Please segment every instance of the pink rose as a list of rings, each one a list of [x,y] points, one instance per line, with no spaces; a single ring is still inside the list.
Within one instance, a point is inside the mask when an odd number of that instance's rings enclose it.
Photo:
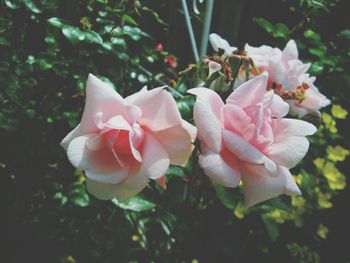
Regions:
[[[304,64],[298,58],[298,52],[295,41],[290,39],[283,51],[277,48],[273,48],[266,46],[257,47],[257,48],[246,45],[245,49],[258,67],[261,72],[269,72],[269,86],[271,87],[275,86],[275,91],[284,98],[290,106],[290,114],[301,117],[309,113],[318,113],[319,109],[328,105],[330,102],[313,84],[316,79],[315,77],[311,77],[307,72],[311,64],[310,63]]]
[[[316,129],[312,124],[299,120],[283,118],[288,112],[290,106],[272,91],[266,91],[269,74],[265,73],[240,85],[227,99],[225,105],[216,92],[206,88],[196,88],[189,90],[189,93],[196,95],[197,99],[194,106],[194,118],[198,131],[198,137],[201,142],[201,153],[199,159],[199,164],[210,178],[220,184],[227,187],[235,187],[239,185],[241,178],[243,182],[246,206],[250,206],[281,194],[296,195],[301,193],[288,169],[294,167],[305,155],[309,147],[309,143],[305,136],[315,133]]]
[[[180,165],[185,165],[193,150],[192,144],[196,136],[196,128],[182,119],[179,112],[175,101],[171,95],[161,87],[151,90],[144,89],[124,99],[108,84],[101,81],[90,73],[87,83],[86,92],[86,104],[80,124],[63,139],[61,143],[66,150],[70,162],[76,167],[84,170],[87,178],[87,190],[99,199],[111,199],[116,197],[121,201],[141,191],[148,183],[150,179],[161,180],[168,168],[169,164]]]

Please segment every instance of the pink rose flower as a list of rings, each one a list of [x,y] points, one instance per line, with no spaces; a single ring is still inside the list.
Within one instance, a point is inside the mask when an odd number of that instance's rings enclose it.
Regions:
[[[84,170],[87,178],[87,188],[89,192],[99,199],[111,199],[115,197],[121,200],[128,198],[142,190],[148,183],[150,178],[165,183],[162,179],[170,164],[179,165],[185,165],[193,150],[193,142],[196,136],[196,128],[182,119],[175,101],[171,95],[161,87],[150,90],[144,89],[124,99],[108,84],[101,81],[90,73],[88,78],[86,90],[86,104],[80,124],[63,139],[61,143],[66,150],[70,162],[76,167]]]
[[[300,191],[288,169],[294,167],[304,156],[308,152],[309,143],[305,136],[316,132],[316,128],[312,124],[299,120],[283,118],[288,112],[290,106],[272,91],[266,91],[269,74],[265,73],[246,82],[233,91],[224,104],[218,94],[208,88],[195,88],[187,91],[197,96],[194,108],[194,118],[198,131],[198,137],[201,142],[201,153],[199,157],[199,164],[210,178],[221,185],[228,187],[237,187],[242,179],[243,182],[246,206],[250,206],[281,194],[298,195]]]
[[[295,41],[290,39],[283,51],[277,48],[272,48],[268,46],[252,47],[247,44],[245,48],[249,55],[260,70],[262,72],[269,72],[269,86],[271,87],[275,84],[275,91],[284,98],[290,106],[290,114],[300,117],[310,113],[319,113],[319,109],[330,104],[330,102],[314,85],[315,77],[311,77],[307,72],[311,64],[310,63],[304,64],[298,58],[298,52]]]

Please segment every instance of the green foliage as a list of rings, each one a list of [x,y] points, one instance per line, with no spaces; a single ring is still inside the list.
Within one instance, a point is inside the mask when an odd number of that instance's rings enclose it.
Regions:
[[[90,72],[111,83],[121,95],[126,96],[137,91],[144,85],[152,87],[170,83],[182,116],[192,122],[193,96],[185,96],[186,90],[197,84],[193,76],[200,75],[202,80],[210,82],[207,75],[207,66],[196,67],[192,65],[178,78],[173,67],[163,60],[171,55],[167,50],[156,50],[157,31],[146,27],[147,22],[169,31],[173,28],[152,6],[162,5],[157,1],[115,1],[107,0],[85,1],[5,0],[0,5],[0,83],[0,135],[2,141],[0,159],[0,202],[1,218],[0,239],[5,241],[1,258],[8,262],[40,261],[49,262],[216,262],[222,257],[225,263],[270,253],[267,258],[279,251],[287,251],[281,262],[319,262],[319,254],[313,250],[323,240],[328,240],[328,222],[320,222],[318,217],[335,205],[335,197],[341,195],[346,183],[344,172],[349,145],[343,136],[349,105],[346,93],[350,84],[347,72],[349,48],[341,43],[349,43],[349,29],[339,29],[331,42],[320,29],[318,23],[334,6],[333,1],[302,0],[288,5],[298,12],[298,23],[271,22],[269,18],[254,18],[255,22],[274,38],[281,47],[291,38],[296,38],[302,59],[312,62],[310,73],[318,77],[317,86],[335,102],[319,119],[319,133],[313,137],[309,154],[302,165],[292,171],[303,192],[303,197],[280,197],[251,208],[244,208],[241,187],[230,189],[212,183],[198,166],[197,146],[187,167],[170,166],[166,176],[167,191],[153,183],[140,194],[124,202],[112,201],[100,201],[87,194],[83,172],[71,166],[59,144],[62,137],[79,123],[84,103],[84,93],[87,76]],[[299,237],[294,237],[293,232],[300,233]],[[329,225],[329,236],[333,230]],[[310,240],[303,240],[306,235]]]

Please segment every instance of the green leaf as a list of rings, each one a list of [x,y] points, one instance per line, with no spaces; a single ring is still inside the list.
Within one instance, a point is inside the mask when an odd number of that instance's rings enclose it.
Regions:
[[[84,40],[85,38],[85,34],[78,28],[71,26],[67,27],[65,27],[62,29],[62,33],[63,33],[65,37],[73,43],[76,43]]]
[[[123,15],[121,21],[122,19],[122,23],[125,23],[126,22],[135,26],[138,26],[138,24],[133,18],[128,15]]]
[[[23,2],[29,10],[30,9],[33,13],[38,13],[36,14],[42,13],[42,4],[40,0],[23,0]]]
[[[190,119],[192,115],[192,110],[194,103],[194,97],[192,96],[187,96],[185,97],[180,99],[177,103],[179,110],[182,116],[186,119]]]
[[[174,176],[178,177],[183,178],[185,177],[185,173],[183,168],[182,167],[170,165],[167,171],[167,175]]]
[[[221,185],[214,182],[213,181],[214,188],[217,194],[217,196],[223,205],[227,208],[231,210],[235,209],[236,201],[233,194],[229,189],[222,186]]]
[[[349,39],[350,39],[350,29],[346,29],[342,31],[339,33],[339,36]]]
[[[254,17],[252,21],[256,23],[263,28],[268,32],[270,33],[274,32],[275,29],[273,25],[269,22],[263,18],[258,18]]]
[[[66,27],[70,27],[73,25],[67,21],[66,20],[55,17],[53,17],[49,19],[48,18],[47,22],[52,25],[58,28],[61,28],[62,29]]]
[[[138,27],[124,26],[122,32],[127,35],[132,39],[135,41],[137,41],[141,39],[141,34],[142,32]]]
[[[127,49],[127,45],[125,40],[123,38],[115,37],[111,37],[111,39],[110,39],[112,44],[117,46],[121,48],[122,50],[126,50]]]
[[[264,223],[268,234],[272,241],[275,242],[277,239],[279,235],[279,229],[277,223],[276,223],[269,218],[265,215],[262,215],[262,220]]]
[[[1,46],[6,46],[10,47],[11,45],[11,44],[6,38],[2,37],[0,37],[0,46],[3,45]]]
[[[101,45],[103,44],[103,40],[101,36],[97,33],[96,32],[91,30],[86,30],[88,31],[84,31],[83,33],[85,37],[85,41],[91,43],[95,43]]]
[[[119,207],[125,210],[129,210],[137,212],[139,212],[153,209],[156,205],[155,204],[151,202],[146,200],[139,196],[136,196],[132,197],[123,202],[119,202],[115,197],[112,201],[112,202]]]
[[[277,23],[275,26],[274,34],[272,34],[276,37],[281,37],[283,38],[287,37],[290,31],[288,27],[284,24],[280,23]]]
[[[21,1],[19,0],[6,0],[5,3],[7,6],[8,7],[11,9],[18,9],[21,5]]]
[[[151,9],[145,6],[141,8],[143,9],[141,10],[151,13],[158,23],[166,27],[168,27],[168,25],[165,21],[161,19],[158,13]]]
[[[319,34],[309,29],[310,30],[306,30],[304,33],[304,37],[306,38],[317,42],[321,40],[321,38]]]
[[[74,204],[81,207],[85,207],[88,206],[90,201],[89,196],[85,191],[84,193],[82,193],[78,195],[73,196],[73,200]]]

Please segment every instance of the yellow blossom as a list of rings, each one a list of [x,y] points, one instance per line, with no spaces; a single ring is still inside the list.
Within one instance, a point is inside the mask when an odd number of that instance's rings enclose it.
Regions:
[[[243,219],[247,211],[246,207],[242,204],[244,203],[239,202],[236,207],[234,211],[234,215],[239,219]]]
[[[325,159],[321,158],[316,158],[313,162],[317,169],[322,170],[324,166],[325,163]]]
[[[317,235],[323,239],[325,239],[327,237],[329,230],[327,227],[322,224],[321,224],[318,226]]]
[[[285,211],[278,209],[274,209],[276,210],[271,211],[266,214],[266,216],[272,219],[277,223],[281,224],[285,222],[287,220],[293,219],[293,214],[288,213]]]
[[[292,201],[292,206],[295,207],[302,207],[304,206],[306,201],[305,200],[303,197],[299,196],[293,196],[291,197]]]
[[[333,117],[329,114],[325,112],[323,112],[321,116],[322,120],[325,125],[325,129],[326,128],[332,133],[337,133],[336,122]]]
[[[333,105],[331,110],[332,114],[335,118],[342,119],[346,119],[348,113],[346,109],[342,108],[340,105],[336,104],[334,105]]]
[[[340,161],[344,161],[346,157],[350,154],[349,150],[348,150],[344,148],[339,145],[338,145],[334,147],[332,146],[328,146],[327,149],[328,159],[335,162]]]
[[[331,196],[331,194],[330,193],[326,193],[318,192],[318,205],[323,208],[330,208],[334,205],[330,202]]]
[[[138,235],[132,235],[131,240],[132,238],[132,241],[136,242],[140,241],[141,237]]]
[[[345,188],[346,184],[346,179],[344,175],[335,167],[334,163],[330,162],[327,162],[324,167],[323,172],[324,175],[327,179],[329,185],[331,189],[336,190],[340,190]]]
[[[298,185],[301,185],[302,183],[302,175],[300,174],[292,176],[294,177],[294,179]]]

